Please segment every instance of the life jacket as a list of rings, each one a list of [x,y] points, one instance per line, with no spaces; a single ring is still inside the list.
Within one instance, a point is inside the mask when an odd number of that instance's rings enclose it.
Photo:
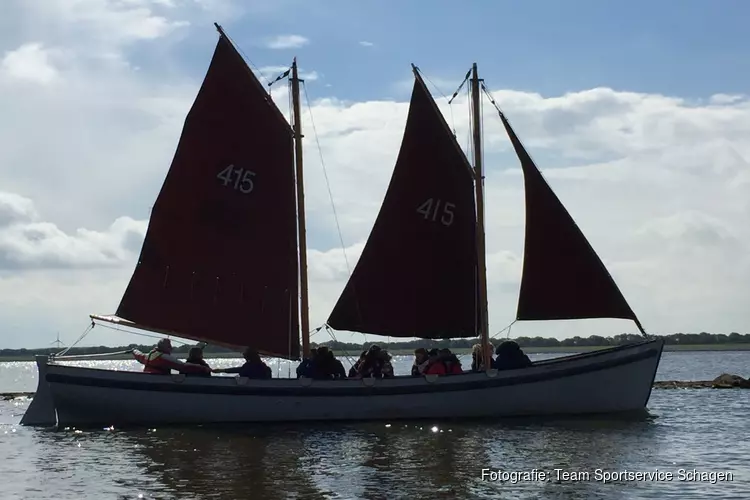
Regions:
[[[441,361],[435,361],[426,368],[423,373],[426,375],[446,375],[446,368],[445,364]]]
[[[144,356],[144,367],[143,372],[145,373],[171,375],[172,363],[166,363],[162,357],[164,353],[155,349]]]
[[[455,363],[451,363],[450,366],[447,371],[448,374],[461,374],[464,372],[463,371],[460,365]]]

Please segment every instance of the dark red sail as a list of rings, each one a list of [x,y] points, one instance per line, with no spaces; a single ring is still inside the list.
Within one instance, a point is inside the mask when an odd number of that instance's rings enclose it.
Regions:
[[[443,338],[477,336],[476,225],[472,170],[421,78],[417,74],[414,86],[402,144],[386,196],[367,242],[353,273],[328,320],[328,324],[335,329],[399,337]]]
[[[299,356],[298,297],[298,270],[293,135],[289,125],[228,39],[221,35],[203,84],[187,117],[173,161],[151,213],[150,222],[137,266],[117,311],[117,315],[143,328],[172,332],[179,336],[227,346],[250,346],[269,355],[294,358]]]
[[[634,313],[602,262],[565,208],[549,186],[521,143],[505,117],[501,115],[502,121],[520,161],[524,176],[525,190],[526,224],[523,269],[517,314],[518,320],[550,320],[596,318],[620,318],[638,321]]]

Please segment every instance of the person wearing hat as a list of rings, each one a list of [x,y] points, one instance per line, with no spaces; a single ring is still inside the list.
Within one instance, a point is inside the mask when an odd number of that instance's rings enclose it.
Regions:
[[[169,338],[164,338],[159,340],[155,347],[149,353],[145,354],[136,349],[131,352],[136,360],[144,365],[143,373],[169,375],[174,370],[184,373],[210,373],[211,369],[203,365],[186,363],[172,355],[173,348]]]

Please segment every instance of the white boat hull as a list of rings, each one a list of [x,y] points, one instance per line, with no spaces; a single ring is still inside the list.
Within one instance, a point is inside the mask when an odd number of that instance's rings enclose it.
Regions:
[[[46,357],[38,357],[39,385],[36,395],[22,421],[24,425],[101,426],[313,421],[318,420],[376,420],[543,416],[621,413],[645,410],[663,349],[663,340],[657,340],[540,362],[526,369],[463,374],[459,375],[356,380],[322,381],[306,379],[251,380],[235,377],[186,377],[182,375],[158,375],[76,367],[48,361]]]

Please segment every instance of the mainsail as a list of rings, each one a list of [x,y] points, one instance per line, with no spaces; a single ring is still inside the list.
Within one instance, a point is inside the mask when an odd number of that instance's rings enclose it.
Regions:
[[[477,286],[476,223],[473,178],[471,167],[420,76],[416,74],[403,140],[389,186],[378,216],[358,262],[327,322],[333,329],[399,337],[442,338],[477,336]]]
[[[222,32],[201,88],[187,117],[173,161],[152,211],[148,228],[137,265],[116,314],[138,328],[171,333],[178,336],[233,347],[250,346],[265,354],[296,359],[299,354],[298,249],[293,133],[288,123],[227,37]]]
[[[632,319],[642,331],[639,321],[604,265],[570,215],[545,180],[520,141],[504,115],[499,114],[520,162],[524,176],[526,221],[524,254],[522,276],[517,313],[517,320],[552,320],[598,318],[611,318]]]

